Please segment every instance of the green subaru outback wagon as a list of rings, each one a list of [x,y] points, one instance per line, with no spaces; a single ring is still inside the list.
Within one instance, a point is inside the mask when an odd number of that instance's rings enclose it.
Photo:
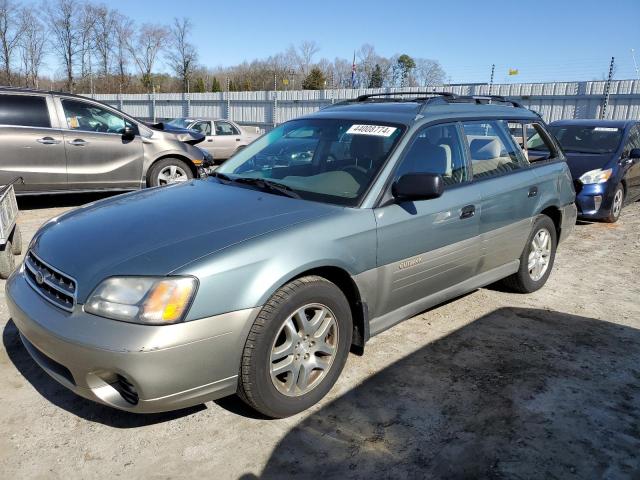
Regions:
[[[526,293],[542,288],[551,273],[558,243],[571,232],[576,218],[572,180],[563,155],[538,114],[498,97],[467,97],[430,93],[361,96],[278,126],[221,165],[214,177],[122,195],[87,205],[47,222],[34,237],[21,268],[7,281],[7,302],[25,347],[37,363],[56,380],[83,397],[134,413],[173,410],[235,393],[255,409],[272,418],[295,414],[318,402],[335,384],[350,351],[363,354],[368,338],[441,302],[500,280],[515,292]],[[545,155],[526,149],[533,141],[546,144]]]

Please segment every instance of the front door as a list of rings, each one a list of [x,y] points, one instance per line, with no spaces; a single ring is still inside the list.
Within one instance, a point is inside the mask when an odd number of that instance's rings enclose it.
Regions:
[[[52,126],[47,100],[45,95],[0,94],[0,184],[4,185],[17,176],[23,176],[24,184],[15,184],[15,191],[31,192],[64,190],[67,186],[66,158],[62,131]]]
[[[507,122],[491,120],[463,122],[463,127],[471,158],[473,182],[482,187],[482,196],[480,222],[482,257],[480,264],[480,272],[486,272],[513,262],[520,257],[531,229],[534,213],[538,205],[540,190],[537,177],[531,168],[522,150],[514,140],[507,127]]]
[[[624,157],[622,161],[628,163],[629,165],[626,175],[627,185],[627,200],[639,199],[640,195],[640,158],[630,158],[629,155],[632,149],[640,149],[640,125],[637,124],[632,127],[629,133],[628,138],[625,144],[623,155]]]
[[[65,147],[67,156],[67,166],[68,184],[71,189],[85,190],[98,189],[120,189],[139,188],[141,184],[144,154],[142,141],[137,131],[137,126],[110,110],[99,105],[79,100],[62,98],[60,101],[67,128],[64,132]],[[135,138],[131,139],[122,138],[125,126],[132,128],[136,133]]]
[[[193,124],[190,128],[197,131],[201,133],[205,136],[205,140],[201,143],[197,146],[206,150],[216,159],[215,141],[215,137],[213,134],[213,130],[212,126],[213,122],[209,120],[202,120],[204,121],[199,121]]]
[[[379,294],[375,315],[380,316],[422,299],[472,277],[477,273],[480,250],[479,241],[480,194],[478,188],[470,182],[459,126],[453,123],[427,127],[418,134],[404,156],[394,176],[394,181],[408,173],[420,172],[441,174],[446,182],[443,196],[430,200],[397,202],[375,209],[378,232]]]

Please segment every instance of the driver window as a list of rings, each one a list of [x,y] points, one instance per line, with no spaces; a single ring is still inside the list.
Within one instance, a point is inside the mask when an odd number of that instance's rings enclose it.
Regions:
[[[206,136],[210,136],[211,134],[211,122],[206,121],[202,121],[195,124],[192,128],[192,129],[197,131],[201,133]]]
[[[74,100],[62,100],[62,104],[68,128],[72,130],[80,131],[122,134],[124,131],[125,125],[132,126],[121,117],[112,113],[109,111],[96,105]]]
[[[463,147],[457,127],[454,123],[427,127],[417,137],[407,152],[396,174],[396,179],[407,173],[430,173],[442,175],[446,186],[461,183],[467,180],[468,176]]]

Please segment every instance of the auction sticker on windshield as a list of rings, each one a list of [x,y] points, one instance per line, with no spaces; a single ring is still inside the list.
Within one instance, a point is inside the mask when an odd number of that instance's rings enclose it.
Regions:
[[[389,137],[398,129],[394,127],[374,125],[352,125],[346,133],[354,135],[368,135],[385,137]]]

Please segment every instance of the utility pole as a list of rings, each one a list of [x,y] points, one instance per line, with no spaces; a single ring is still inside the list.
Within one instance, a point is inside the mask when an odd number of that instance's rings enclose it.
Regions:
[[[640,80],[640,70],[637,63],[635,55],[635,49],[632,48],[631,51],[632,58],[633,60],[634,66],[638,80]]]
[[[278,122],[278,104],[277,83],[277,74],[278,73],[274,72],[274,93],[273,114],[273,125],[274,129],[277,126]]]
[[[231,105],[230,94],[230,78],[228,75],[226,78],[226,90],[227,102],[226,107],[227,105],[226,114],[226,118],[227,120],[231,120],[231,111],[230,109]]]
[[[611,59],[608,77],[607,81],[605,85],[604,94],[604,100],[601,111],[600,115],[600,119],[605,119],[606,111],[608,106],[610,95],[610,90],[613,74],[615,57],[612,57]]]
[[[489,95],[493,94],[492,93],[492,89],[494,80],[495,68],[495,64],[492,64],[491,71],[489,87]]]

